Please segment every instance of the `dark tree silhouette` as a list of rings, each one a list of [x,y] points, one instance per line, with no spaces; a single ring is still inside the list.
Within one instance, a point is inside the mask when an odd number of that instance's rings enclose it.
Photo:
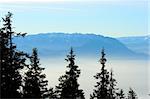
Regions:
[[[116,90],[117,90],[116,85],[117,83],[115,79],[114,78],[113,70],[111,68],[110,75],[109,88],[109,94],[111,99],[115,99],[117,95]]]
[[[119,98],[116,99],[125,99],[125,95],[123,90],[121,89],[119,93],[117,93],[117,97]]]
[[[56,92],[53,88],[50,88],[48,92],[49,96],[49,99],[57,99],[58,98],[58,94]]]
[[[101,72],[96,74],[97,75],[93,77],[95,77],[95,79],[99,80],[97,83],[97,85],[95,85],[95,89],[96,88],[93,93],[94,94],[90,95],[90,98],[93,99],[110,99],[109,96],[110,96],[109,93],[109,71],[108,73],[107,69],[105,69],[106,58],[105,57],[104,49],[102,49],[102,53],[101,51],[102,56],[100,60],[100,62],[102,65]]]
[[[78,69],[78,67],[75,63],[75,57],[73,49],[72,48],[68,56],[67,54],[67,59],[64,59],[70,64],[66,67],[69,69],[64,75],[59,78],[59,85],[55,87],[57,88],[54,90],[53,88],[47,89],[48,82],[46,79],[45,81],[46,75],[41,72],[45,69],[41,67],[40,66],[37,50],[35,47],[33,50],[33,52],[31,56],[28,55],[22,51],[18,51],[16,46],[13,42],[13,38],[21,36],[23,37],[27,34],[25,33],[17,33],[13,31],[11,17],[12,19],[12,13],[8,12],[8,14],[3,18],[2,19],[3,23],[4,23],[2,28],[0,28],[0,98],[45,98],[49,97],[51,99],[85,99],[83,90],[79,88],[78,79],[80,75],[80,69]],[[102,55],[100,62],[102,66],[99,74],[98,72],[94,77],[98,80],[93,93],[90,96],[91,99],[125,99],[124,93],[122,89],[121,89],[119,93],[116,93],[117,88],[116,87],[116,83],[117,83],[113,76],[113,72],[112,69],[109,75],[109,73],[105,67],[106,60],[104,50],[103,48],[101,53]],[[130,88],[127,99],[136,99],[138,98],[135,92]],[[25,67],[27,67],[28,71],[22,76],[20,72]],[[26,59],[29,58],[31,63],[28,66],[26,63]],[[24,80],[23,78],[24,75]]]
[[[26,75],[24,79],[25,84],[23,88],[24,98],[43,98],[48,97],[48,93],[47,86],[48,81],[43,79],[47,78],[46,77],[46,75],[44,74],[42,74],[42,70],[43,72],[44,68],[40,67],[39,60],[37,52],[37,49],[35,48],[34,47],[32,55],[30,59],[31,63],[28,68],[30,69],[26,72]]]
[[[3,23],[4,22],[3,26],[0,30],[0,63],[1,81],[1,86],[0,84],[1,90],[1,98],[17,98],[21,97],[21,92],[20,88],[22,84],[22,78],[20,74],[20,70],[26,65],[25,62],[25,54],[23,52],[19,51],[16,50],[16,46],[13,42],[13,37],[21,35],[21,33],[19,34],[13,31],[12,28],[12,22],[11,17],[12,19],[12,13],[8,12],[8,14],[4,17],[6,18],[2,18]]]
[[[78,78],[80,74],[80,70],[79,70],[77,65],[75,65],[75,55],[73,54],[73,50],[71,47],[71,50],[69,54],[68,56],[67,54],[67,59],[65,59],[68,63],[69,61],[69,65],[66,67],[70,69],[67,71],[66,70],[66,74],[60,77],[59,80],[60,83],[59,86],[56,86],[56,92],[58,92],[59,97],[57,98],[66,99],[84,99],[84,95],[83,90],[79,89],[79,85],[77,81]]]
[[[128,94],[128,99],[138,99],[137,95],[136,94],[133,90],[134,89],[130,88]]]

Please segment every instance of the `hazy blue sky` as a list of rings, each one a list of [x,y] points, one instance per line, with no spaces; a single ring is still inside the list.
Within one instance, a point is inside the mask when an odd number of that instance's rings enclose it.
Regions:
[[[26,32],[30,34],[36,33],[51,32],[61,32],[72,33],[76,32],[87,33],[93,33],[105,35],[118,37],[119,36],[127,36],[144,35],[148,34],[148,1],[146,0],[21,0],[22,2],[17,1],[19,0],[2,0],[4,1],[0,1],[0,17],[2,17],[9,11],[11,11],[14,15],[13,24],[15,28],[16,26],[15,30],[19,32]]]

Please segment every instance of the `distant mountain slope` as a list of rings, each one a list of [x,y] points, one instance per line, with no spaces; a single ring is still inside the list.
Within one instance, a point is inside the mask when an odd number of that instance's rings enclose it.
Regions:
[[[140,36],[136,37],[124,37],[118,38],[118,40],[127,46],[127,47],[135,52],[139,53],[143,53],[148,55],[149,54],[150,56],[150,51],[149,53],[150,49],[149,51],[150,45],[150,36]]]
[[[110,57],[145,57],[145,55],[136,53],[130,50],[118,40],[110,37],[105,37],[100,35],[90,34],[76,34],[78,33],[73,34],[55,33],[49,33],[45,34],[41,33],[42,34],[33,35],[29,35],[24,38],[15,38],[14,41],[15,42],[17,43],[19,49],[22,49],[28,52],[31,52],[32,48],[36,47],[37,48],[39,49],[39,52],[41,56],[49,56],[47,57],[56,56],[62,56],[66,55],[66,54],[70,48],[71,47],[73,47],[77,55],[95,57],[99,57],[101,48],[105,47],[107,55]]]

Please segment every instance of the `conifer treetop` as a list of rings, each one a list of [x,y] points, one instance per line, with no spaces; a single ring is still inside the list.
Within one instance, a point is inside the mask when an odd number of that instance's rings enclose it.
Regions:
[[[106,67],[105,66],[105,64],[107,60],[105,57],[105,55],[106,55],[104,51],[105,51],[104,48],[103,48],[101,52],[102,57],[101,58],[100,60],[99,60],[102,65],[102,68]]]

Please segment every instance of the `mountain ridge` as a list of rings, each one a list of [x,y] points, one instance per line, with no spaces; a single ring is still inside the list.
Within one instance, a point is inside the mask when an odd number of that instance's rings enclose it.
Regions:
[[[148,36],[136,36],[124,37],[116,38],[130,49],[134,51],[135,52],[141,53],[145,54],[150,55],[149,49],[150,43],[150,35],[146,35]]]
[[[74,33],[70,34],[64,33],[39,33],[41,34],[28,35],[24,38],[16,38],[15,37],[14,42],[17,43],[19,49],[24,49],[22,50],[31,52],[32,48],[36,47],[37,48],[39,49],[39,52],[41,56],[59,56],[67,54],[65,53],[71,48],[69,47],[73,47],[78,54],[78,55],[85,56],[98,56],[101,49],[102,48],[104,47],[109,56],[116,57],[137,57],[137,56],[141,57],[145,57],[145,55],[143,54],[139,54],[134,52],[128,48],[122,43],[118,40],[114,38],[100,35],[92,34],[88,34]]]

